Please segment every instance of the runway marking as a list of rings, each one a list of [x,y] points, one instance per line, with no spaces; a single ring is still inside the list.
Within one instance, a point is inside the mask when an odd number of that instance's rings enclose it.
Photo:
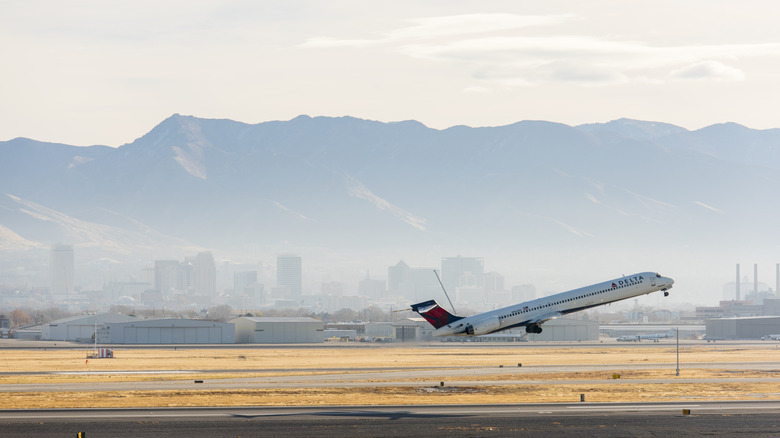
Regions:
[[[176,370],[159,370],[157,371],[71,371],[57,372],[49,373],[55,375],[122,375],[126,374],[130,375],[141,374],[182,374],[195,373],[198,371]]]
[[[686,409],[694,407],[698,409],[707,410],[756,410],[760,409],[769,410],[777,410],[779,406],[768,406],[752,404],[741,406],[729,403],[725,405],[714,402],[712,405],[688,404],[656,406],[631,405],[609,406],[566,406],[567,409],[576,410],[638,410],[651,410],[655,411],[673,409]]]
[[[151,413],[145,414],[141,413],[135,414],[105,414],[83,413],[84,414],[75,413],[68,415],[48,415],[44,416],[36,415],[18,415],[12,416],[0,415],[0,419],[29,419],[33,418],[40,419],[63,419],[86,418],[94,419],[99,418],[113,419],[118,418],[144,418],[153,417],[157,418],[196,417],[229,417],[234,415],[229,413],[187,413],[183,412],[175,414],[159,414]],[[264,416],[275,415],[277,414],[252,414],[256,416]]]
[[[580,406],[566,406],[567,409],[578,410],[630,410],[634,410],[638,409],[645,410],[657,410],[676,409],[696,407],[701,407],[701,405],[695,404],[686,404],[682,405],[647,406],[641,405],[622,405],[612,406],[606,405],[586,406],[588,405]]]

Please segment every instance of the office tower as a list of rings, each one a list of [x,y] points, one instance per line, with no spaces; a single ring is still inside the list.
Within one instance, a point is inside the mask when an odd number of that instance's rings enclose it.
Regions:
[[[361,296],[365,296],[374,301],[384,299],[387,291],[385,280],[375,280],[368,278],[365,279],[360,281],[358,285],[358,292]]]
[[[168,297],[177,289],[177,285],[179,282],[178,276],[179,266],[179,262],[175,260],[156,260],[154,267],[154,280],[155,290],[161,292],[163,296]]]
[[[201,252],[192,260],[193,282],[194,291],[196,295],[202,295],[212,297],[216,297],[216,266],[212,252]]]
[[[73,246],[65,244],[54,244],[51,249],[50,266],[51,272],[50,276],[51,284],[50,294],[57,296],[64,296],[66,300],[74,291],[74,277],[75,267]]]
[[[402,285],[406,280],[410,267],[406,263],[401,260],[396,265],[388,267],[388,291],[392,293],[399,294],[402,292]]]
[[[524,284],[526,285],[513,286],[511,290],[511,302],[517,303],[531,300],[536,298],[536,291],[535,286],[528,284]]]
[[[245,292],[247,288],[252,287],[257,284],[258,280],[258,275],[257,271],[234,271],[234,282],[233,287],[234,293],[240,294]]]
[[[302,296],[302,266],[301,257],[287,254],[277,256],[277,285],[287,288],[287,299],[300,299]]]
[[[441,277],[442,282],[447,292],[454,296],[458,296],[457,301],[476,301],[481,300],[473,295],[478,293],[481,294],[484,287],[484,260],[480,257],[466,257],[459,256],[455,257],[448,257],[442,258],[441,265],[442,266]],[[463,294],[460,293],[459,289],[463,290]]]

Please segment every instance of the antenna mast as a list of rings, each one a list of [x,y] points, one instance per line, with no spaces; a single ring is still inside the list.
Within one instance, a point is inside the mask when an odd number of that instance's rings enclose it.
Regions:
[[[453,309],[453,313],[457,314],[457,312],[454,307],[446,290],[439,276],[438,272],[434,269],[433,272],[434,272],[439,283],[443,291],[449,302],[452,309]]]

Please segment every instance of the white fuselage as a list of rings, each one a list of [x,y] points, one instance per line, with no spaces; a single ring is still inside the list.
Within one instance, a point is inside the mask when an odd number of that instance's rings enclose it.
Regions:
[[[542,298],[463,318],[434,330],[434,336],[480,335],[522,326],[537,326],[547,320],[570,313],[654,292],[671,288],[674,283],[673,279],[650,272],[644,272]]]

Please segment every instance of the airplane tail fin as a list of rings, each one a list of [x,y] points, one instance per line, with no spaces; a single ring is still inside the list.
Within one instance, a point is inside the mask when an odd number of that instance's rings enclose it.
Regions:
[[[440,306],[434,299],[420,303],[411,305],[412,310],[418,313],[430,323],[433,327],[438,328],[459,320],[464,317],[453,315]]]

